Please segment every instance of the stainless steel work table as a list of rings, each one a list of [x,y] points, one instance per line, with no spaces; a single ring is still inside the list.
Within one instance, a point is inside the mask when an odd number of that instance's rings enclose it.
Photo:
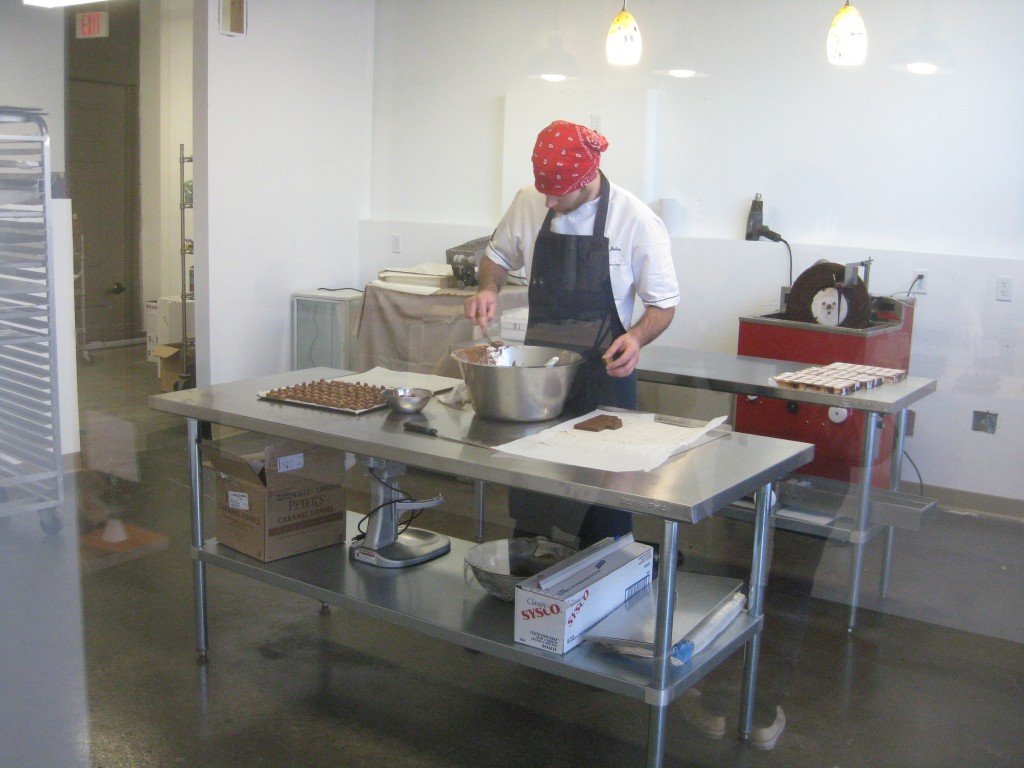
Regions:
[[[842,395],[778,386],[771,380],[775,375],[808,367],[805,363],[695,350],[650,346],[642,349],[637,378],[643,381],[756,397],[763,397],[863,411],[865,415],[862,439],[860,477],[853,499],[856,507],[852,526],[832,525],[823,526],[789,521],[776,515],[775,525],[814,535],[839,535],[854,545],[850,569],[848,629],[855,628],[865,547],[876,531],[884,530],[886,534],[880,589],[883,598],[888,594],[895,524],[915,527],[921,516],[935,506],[934,500],[900,494],[899,489],[908,406],[936,390],[936,380],[910,376],[902,381]],[[895,415],[896,423],[889,493],[872,488],[872,458],[880,419],[886,415]],[[842,495],[842,483],[825,483],[828,495]]]
[[[380,410],[356,416],[257,399],[257,391],[299,382],[343,375],[344,371],[316,368],[153,396],[150,407],[187,418],[192,502],[193,569],[198,649],[203,658],[208,651],[205,564],[210,563],[329,604],[333,604],[492,655],[642,701],[649,706],[647,766],[662,766],[667,708],[673,700],[739,648],[746,647],[739,733],[745,738],[750,734],[761,631],[772,481],[812,460],[812,444],[730,433],[674,457],[653,472],[611,473],[511,456],[485,448],[404,432],[402,425],[408,417]],[[267,563],[247,557],[204,537],[202,516],[201,423],[214,423],[282,438],[290,438],[443,473],[633,510],[663,519],[661,553],[677,550],[679,523],[698,523],[735,501],[756,492],[755,529],[748,608],[705,650],[681,666],[671,663],[671,621],[676,575],[675,568],[659,568],[655,658],[645,661],[584,644],[561,656],[514,643],[512,607],[495,599],[463,576],[463,556],[472,543],[453,540],[450,554],[410,568],[383,569],[350,560],[347,544]],[[470,410],[459,411],[432,400],[424,413],[443,435],[485,439],[495,445],[546,425],[503,424],[477,419]]]

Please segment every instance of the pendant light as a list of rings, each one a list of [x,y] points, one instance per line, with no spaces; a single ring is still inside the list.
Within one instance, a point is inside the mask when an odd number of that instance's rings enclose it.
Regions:
[[[855,7],[847,0],[844,6],[838,11],[833,20],[827,36],[826,46],[828,62],[833,65],[848,66],[856,66],[864,63],[867,51],[867,35],[863,19]]]
[[[642,54],[642,38],[636,20],[626,8],[624,0],[622,10],[614,19],[609,30],[606,43],[606,56],[609,64],[624,66],[638,65]]]
[[[580,68],[575,58],[564,49],[559,31],[553,31],[550,36],[547,47],[531,59],[528,66],[527,77],[553,82],[578,79],[580,75]]]
[[[935,36],[931,22],[927,20],[916,33],[899,44],[894,51],[889,63],[889,68],[899,72],[921,75],[937,75],[953,73],[955,66],[955,56],[951,48]]]

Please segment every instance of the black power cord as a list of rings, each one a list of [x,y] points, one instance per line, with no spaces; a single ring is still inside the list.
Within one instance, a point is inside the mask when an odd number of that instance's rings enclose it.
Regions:
[[[404,498],[385,502],[372,509],[360,519],[357,528],[359,533],[350,540],[354,542],[363,540],[366,535],[366,526],[371,517],[386,507],[391,506],[400,501],[416,501],[413,497],[396,486],[387,483],[373,471],[369,469],[368,474],[386,488],[400,495]],[[422,508],[411,512],[407,518],[400,522],[397,532],[400,536],[423,512]]]
[[[782,242],[787,247],[789,262],[789,285],[793,284],[793,261],[791,245],[783,237],[763,224],[763,199],[760,193],[756,193],[751,205],[748,215],[745,237],[747,241],[757,241],[763,238],[775,242]]]

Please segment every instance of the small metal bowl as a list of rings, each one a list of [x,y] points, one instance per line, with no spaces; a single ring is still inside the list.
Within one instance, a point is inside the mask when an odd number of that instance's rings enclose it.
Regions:
[[[420,412],[426,406],[433,394],[430,389],[420,388],[393,388],[386,391],[386,401],[391,410],[396,413],[407,414]]]

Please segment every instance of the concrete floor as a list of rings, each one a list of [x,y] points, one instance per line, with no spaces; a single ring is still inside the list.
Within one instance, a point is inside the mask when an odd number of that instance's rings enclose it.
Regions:
[[[145,407],[145,396],[156,389],[155,371],[137,348],[99,352],[80,372],[81,409],[104,412],[133,426],[140,481],[109,484],[102,499],[124,522],[166,536],[166,543],[136,557],[81,575],[81,636],[68,653],[83,660],[80,682],[72,669],[45,697],[59,709],[61,689],[85,699],[85,716],[57,715],[72,730],[69,749],[95,768],[189,765],[211,768],[377,765],[500,768],[547,766],[644,766],[648,710],[636,702],[517,666],[337,609],[321,614],[319,604],[211,567],[208,571],[210,661],[198,664],[195,653],[184,424]],[[843,597],[849,549],[829,543],[823,550],[811,599],[795,612],[769,593],[766,626],[779,640],[762,661],[785,671],[780,701],[789,725],[774,751],[758,752],[731,737],[711,741],[690,724],[681,701],[670,709],[665,766],[780,766],[818,768],[869,766],[1024,766],[1024,531],[1019,523],[942,512],[920,532],[898,536],[891,598],[885,601],[867,593],[856,632],[847,633]],[[473,538],[469,485],[448,479],[411,473],[402,483],[410,493],[444,491],[449,511],[430,510],[417,524],[463,538]],[[742,557],[744,525],[716,520],[696,527],[682,540],[687,569],[706,570]],[[61,549],[19,520],[0,536],[0,557],[19,551],[28,569],[44,547]],[[740,659],[716,669],[699,687],[724,695],[733,716],[739,704],[727,694],[739,681]],[[487,539],[510,535],[499,489],[490,489]],[[24,750],[0,752],[0,766],[73,765]],[[15,672],[14,644],[0,647],[1,684],[28,684]],[[358,476],[351,477],[351,508],[366,504]],[[782,557],[777,539],[775,568],[781,575],[801,557]],[[0,716],[0,748],[16,741]],[[44,645],[50,631],[40,625],[27,642]],[[871,547],[867,569],[877,568],[877,547]]]

